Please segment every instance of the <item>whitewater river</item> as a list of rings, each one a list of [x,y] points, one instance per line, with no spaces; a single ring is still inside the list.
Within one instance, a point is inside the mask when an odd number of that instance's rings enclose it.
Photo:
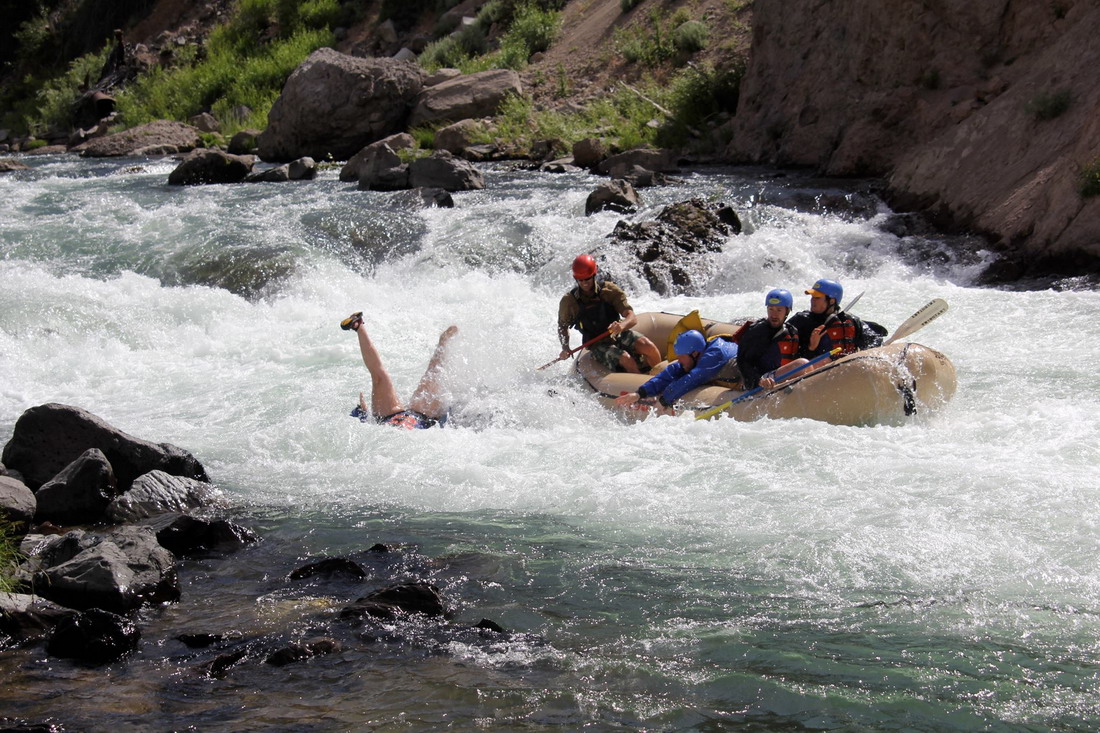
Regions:
[[[489,730],[802,731],[1091,731],[1100,727],[1100,293],[1085,288],[1006,291],[972,285],[988,255],[954,256],[939,240],[887,233],[888,209],[837,184],[762,171],[712,171],[689,175],[681,186],[644,190],[639,221],[691,196],[730,203],[746,222],[746,233],[730,239],[695,296],[660,297],[625,262],[603,261],[627,287],[636,310],[690,311],[723,321],[763,315],[763,295],[776,285],[800,294],[819,277],[838,278],[850,296],[865,292],[855,311],[892,329],[933,297],[945,298],[951,310],[912,338],[947,354],[958,368],[959,390],[945,411],[901,427],[839,427],[803,420],[746,423],[667,418],[626,425],[594,405],[563,364],[534,371],[559,353],[554,320],[573,257],[605,242],[620,215],[584,216],[584,200],[600,179],[485,168],[486,191],[455,194],[455,209],[409,210],[391,205],[392,194],[360,192],[328,169],[314,182],[173,188],[165,184],[173,161],[25,158],[34,169],[0,178],[0,444],[26,408],[51,401],[81,406],[134,436],[184,447],[197,457],[234,504],[233,519],[258,531],[262,542],[236,554],[181,562],[182,602],[143,612],[141,649],[123,662],[92,670],[47,657],[41,645],[0,651],[0,717],[57,722],[68,730],[339,731]],[[260,644],[311,637],[325,617],[377,584],[293,584],[286,575],[307,561],[339,554],[367,562],[365,550],[379,541],[399,550],[398,575],[435,582],[455,612],[448,624],[395,628],[385,639],[345,637],[341,652],[280,668],[255,661],[214,680],[196,671],[217,652],[184,648],[176,634],[231,631]],[[402,393],[410,393],[442,328],[458,324],[451,382],[457,428],[410,433],[357,422],[347,414],[368,382],[353,338],[336,324],[360,309]],[[510,631],[501,637],[457,633],[484,617]]]

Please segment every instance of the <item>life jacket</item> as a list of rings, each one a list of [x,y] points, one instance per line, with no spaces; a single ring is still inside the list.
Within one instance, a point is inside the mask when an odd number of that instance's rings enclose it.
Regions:
[[[780,357],[780,366],[785,365],[798,358],[798,355],[800,343],[795,329],[788,324],[784,324],[773,338],[773,343],[778,349]]]
[[[600,294],[602,289],[603,281],[597,280],[592,298],[584,297],[579,286],[573,288],[570,293],[578,303],[580,310],[574,325],[581,333],[583,342],[589,341],[605,332],[611,323],[619,320],[620,316],[613,306],[604,300]]]
[[[825,331],[831,341],[831,348],[839,347],[845,355],[859,350],[856,342],[857,330],[856,323],[846,316],[842,315],[832,319]]]
[[[741,338],[751,325],[755,322],[751,320],[747,320],[731,335],[729,340],[739,344]]]

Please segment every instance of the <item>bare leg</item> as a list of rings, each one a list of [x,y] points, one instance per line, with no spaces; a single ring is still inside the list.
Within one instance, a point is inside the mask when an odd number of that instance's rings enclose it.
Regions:
[[[457,326],[452,325],[441,334],[437,345],[426,370],[410,400],[409,408],[428,417],[439,419],[446,414],[449,406],[442,384],[443,372],[443,363],[447,355],[447,346],[458,330]]]
[[[634,349],[639,355],[643,356],[651,369],[663,360],[662,356],[656,345],[647,337],[642,337],[635,342]]]
[[[366,330],[365,324],[361,324],[356,331],[363,361],[370,374],[372,382],[371,402],[370,411],[377,417],[384,417],[405,409],[397,395],[391,378],[382,363],[381,359]],[[362,393],[360,393],[360,406],[365,409],[365,401]]]
[[[618,364],[622,370],[628,373],[640,373],[640,369],[634,357],[628,352],[624,350],[619,359]]]

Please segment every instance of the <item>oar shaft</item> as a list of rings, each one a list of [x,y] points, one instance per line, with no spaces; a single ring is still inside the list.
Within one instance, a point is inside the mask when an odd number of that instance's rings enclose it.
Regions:
[[[537,370],[542,370],[556,363],[601,340],[609,335],[610,331],[606,331],[592,339],[569,351],[566,355],[557,357],[557,358],[537,368]]]
[[[736,404],[746,400],[762,392],[764,387],[758,386],[745,392],[734,399],[713,408],[709,409],[704,413],[697,415],[695,419],[705,419],[713,416]],[[829,352],[820,355],[810,360],[805,364],[799,366],[787,373],[782,375],[781,382],[785,382],[796,374],[813,366],[828,358],[835,356],[841,352],[841,347],[836,347]]]

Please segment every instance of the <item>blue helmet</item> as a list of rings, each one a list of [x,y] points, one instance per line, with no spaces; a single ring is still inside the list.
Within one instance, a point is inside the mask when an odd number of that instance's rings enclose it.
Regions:
[[[789,290],[777,288],[767,293],[765,300],[765,306],[782,306],[793,310],[793,297]]]
[[[819,294],[839,302],[843,296],[843,289],[839,282],[829,279],[820,279],[805,293],[812,295]]]
[[[688,355],[694,352],[703,352],[706,348],[706,339],[700,331],[696,330],[689,330],[680,334],[677,338],[674,345],[674,351],[677,356],[682,355]]]

